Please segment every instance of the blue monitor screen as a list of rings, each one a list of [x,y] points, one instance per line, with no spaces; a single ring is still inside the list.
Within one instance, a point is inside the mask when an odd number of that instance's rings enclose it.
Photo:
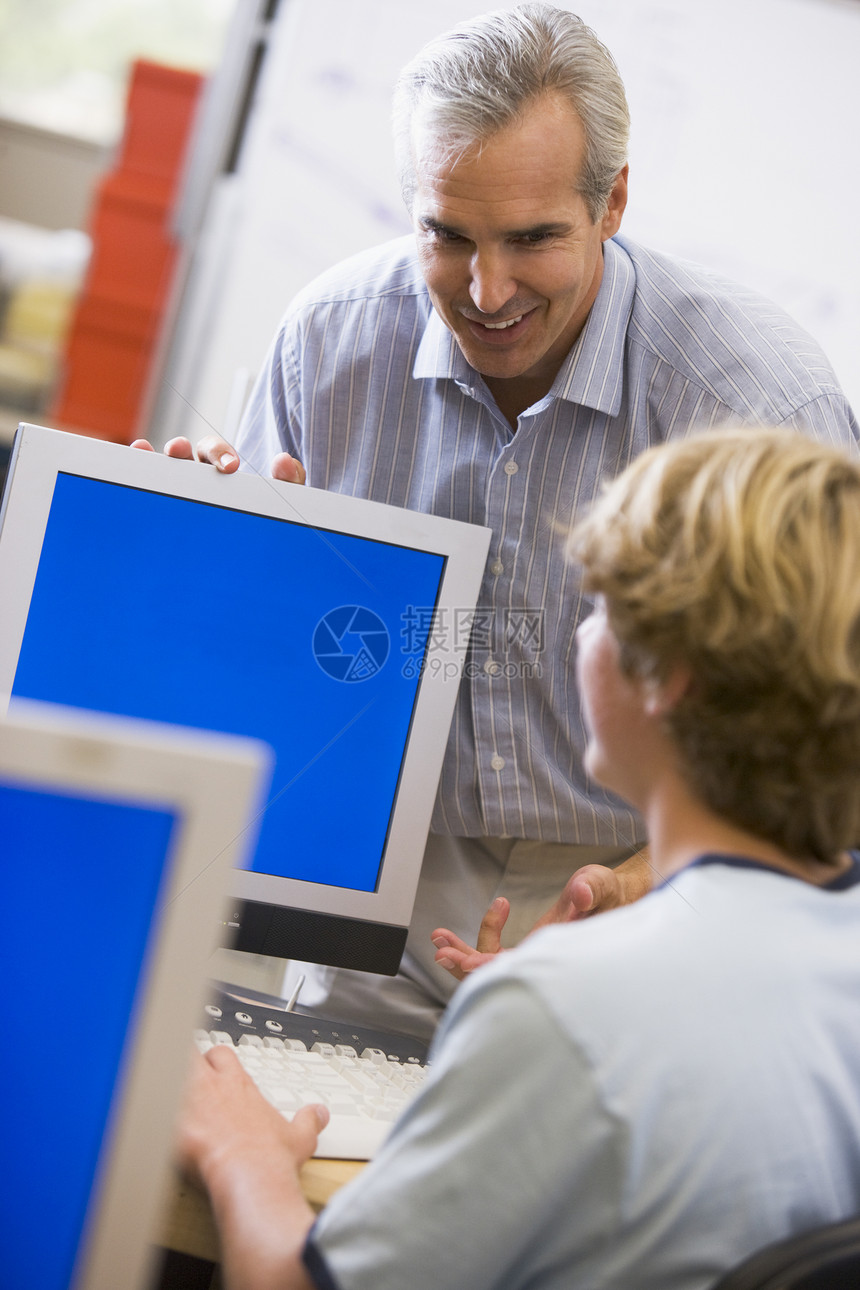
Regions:
[[[0,948],[0,975],[24,1025],[17,1042],[6,1043],[0,1070],[0,1094],[6,1109],[0,1153],[5,1184],[0,1224],[4,1285],[45,1290],[65,1290],[70,1283],[122,1056],[134,1015],[134,1001],[146,962],[146,950],[172,854],[173,813],[134,803],[67,796],[16,784],[0,783],[0,836],[3,840],[4,919]]]
[[[370,892],[376,888],[426,647],[445,563],[443,555],[61,472],[57,479],[13,690],[15,696],[262,738],[274,748],[277,766],[252,868],[259,872]]]

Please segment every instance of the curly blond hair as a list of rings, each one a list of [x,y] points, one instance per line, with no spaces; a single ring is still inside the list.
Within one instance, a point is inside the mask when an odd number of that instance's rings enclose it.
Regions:
[[[681,754],[689,786],[713,811],[797,858],[833,862],[841,849],[860,843],[860,466],[838,448],[822,445],[790,430],[714,431],[648,450],[605,490],[587,519],[574,529],[569,550],[583,566],[584,590],[603,595],[626,675],[661,680],[680,662],[690,668],[693,683],[666,721]]]

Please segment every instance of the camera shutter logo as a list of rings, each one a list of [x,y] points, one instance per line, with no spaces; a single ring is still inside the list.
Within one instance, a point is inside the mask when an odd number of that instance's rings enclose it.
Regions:
[[[321,669],[335,680],[351,683],[367,680],[376,675],[386,662],[390,649],[390,638],[388,630],[377,614],[363,606],[349,605],[332,609],[319,621],[314,631],[312,646],[314,656]]]

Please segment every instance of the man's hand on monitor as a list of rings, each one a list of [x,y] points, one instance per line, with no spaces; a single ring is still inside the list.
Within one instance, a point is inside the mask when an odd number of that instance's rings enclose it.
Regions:
[[[653,871],[646,847],[614,868],[596,864],[584,866],[572,875],[556,901],[537,922],[528,934],[548,925],[577,921],[635,901],[650,891],[653,884]],[[510,912],[509,902],[504,897],[496,897],[482,920],[475,948],[446,929],[436,929],[431,936],[437,951],[434,961],[460,980],[501,953],[501,933]]]
[[[270,470],[273,479],[303,485],[306,481],[306,472],[301,462],[287,453],[280,453],[273,459]]]
[[[197,442],[196,450],[186,437],[178,437],[168,441],[164,448],[165,455],[178,459],[194,460],[215,465],[220,472],[227,474],[236,472],[240,464],[239,455],[231,445],[217,436],[208,436]],[[299,460],[286,453],[279,453],[272,461],[270,472],[272,478],[284,482],[304,484],[306,480],[306,471]],[[144,439],[137,439],[130,446],[136,450],[154,451],[153,445]]]

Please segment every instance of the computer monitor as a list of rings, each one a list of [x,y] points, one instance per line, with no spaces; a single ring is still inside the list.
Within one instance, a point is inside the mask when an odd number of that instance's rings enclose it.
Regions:
[[[0,596],[5,624],[0,639],[0,704],[5,694],[258,737],[275,749],[275,773],[254,858],[233,880],[232,946],[251,952],[390,973],[397,970],[405,939],[490,535],[486,528],[245,474],[222,476],[214,468],[25,424],[16,436],[0,519]]]
[[[4,1118],[0,1159],[5,1188],[0,1213],[1,1284],[37,1290],[145,1290],[171,1158],[173,1127],[191,1052],[190,1034],[203,998],[207,965],[233,867],[253,841],[267,761],[266,752],[243,740],[207,737],[89,713],[17,704],[15,715],[0,720],[0,887],[3,905],[0,975],[7,1000],[7,1036],[0,1071]]]

